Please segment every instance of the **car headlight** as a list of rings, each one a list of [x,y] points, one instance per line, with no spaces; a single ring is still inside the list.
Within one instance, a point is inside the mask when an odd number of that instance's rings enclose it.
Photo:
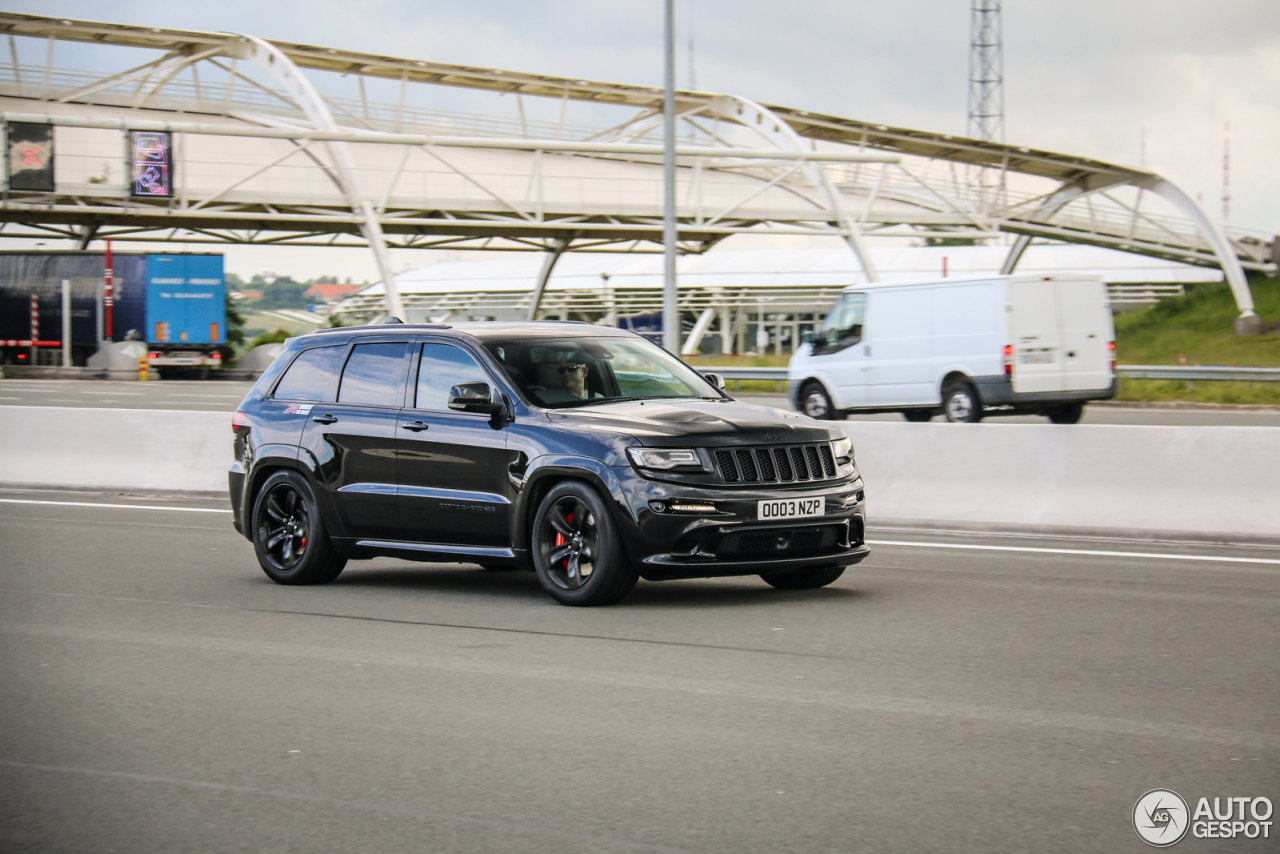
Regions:
[[[847,464],[852,462],[853,450],[851,438],[845,437],[832,441],[832,451],[838,464]]]
[[[628,455],[635,467],[650,469],[666,470],[691,467],[702,469],[704,465],[695,450],[688,449],[651,448],[637,447],[627,448]]]

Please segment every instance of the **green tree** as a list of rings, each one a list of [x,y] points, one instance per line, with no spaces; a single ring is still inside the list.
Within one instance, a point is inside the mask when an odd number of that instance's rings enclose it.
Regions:
[[[280,276],[262,287],[262,298],[257,303],[255,307],[263,309],[290,308],[305,308],[308,303],[307,299],[304,295],[309,286],[305,283],[300,283],[287,276]]]
[[[230,365],[235,359],[238,348],[242,347],[245,340],[244,331],[245,319],[235,301],[230,297],[230,286],[224,295],[225,315],[225,343],[218,348],[224,366]]]

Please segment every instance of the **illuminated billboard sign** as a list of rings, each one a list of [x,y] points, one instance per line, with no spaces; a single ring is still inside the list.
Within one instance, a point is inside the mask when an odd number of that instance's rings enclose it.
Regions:
[[[40,123],[12,122],[7,124],[8,164],[8,185],[10,190],[44,192],[54,192],[53,131],[52,125]]]
[[[136,197],[150,197],[169,198],[173,196],[172,177],[172,138],[170,132],[130,131],[129,144],[132,167],[132,177],[131,196]]]

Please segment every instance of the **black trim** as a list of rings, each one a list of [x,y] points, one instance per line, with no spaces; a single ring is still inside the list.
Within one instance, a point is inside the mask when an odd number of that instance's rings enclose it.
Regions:
[[[1116,383],[1114,377],[1109,388],[1073,391],[1029,392],[1014,392],[1012,385],[1012,378],[1007,375],[970,377],[969,381],[973,384],[983,407],[1004,406],[1032,409],[1048,406],[1053,406],[1114,398],[1116,392]]]

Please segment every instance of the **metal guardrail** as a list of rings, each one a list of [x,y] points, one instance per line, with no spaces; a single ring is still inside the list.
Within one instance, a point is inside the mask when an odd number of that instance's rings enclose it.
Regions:
[[[1165,379],[1195,381],[1229,381],[1280,382],[1280,368],[1268,368],[1217,366],[1161,366],[1121,365],[1116,368],[1117,376],[1141,379]],[[746,367],[697,365],[696,369],[704,373],[716,373],[726,380],[768,380],[777,382],[786,380],[788,367]]]
[[[1280,382],[1280,368],[1266,368],[1223,366],[1155,366],[1127,365],[1117,367],[1116,371],[1119,376],[1133,378],[1151,379],[1198,380],[1211,380]]]

